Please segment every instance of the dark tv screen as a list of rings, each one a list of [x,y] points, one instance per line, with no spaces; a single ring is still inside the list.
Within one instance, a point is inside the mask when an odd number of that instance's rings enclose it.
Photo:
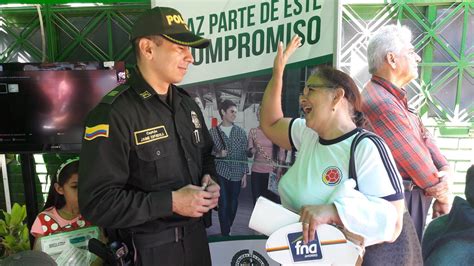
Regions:
[[[121,62],[89,62],[85,63],[54,63],[46,64],[24,63],[5,63],[0,65],[0,153],[11,152],[79,152],[83,135],[85,118],[89,111],[100,102],[101,98],[108,92],[121,83],[125,82],[125,64]]]

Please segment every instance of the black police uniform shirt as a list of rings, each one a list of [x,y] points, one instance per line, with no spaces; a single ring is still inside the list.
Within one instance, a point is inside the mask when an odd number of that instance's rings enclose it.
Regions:
[[[133,69],[127,84],[119,86],[107,94],[98,105],[88,114],[81,153],[79,188],[78,195],[81,214],[96,225],[109,228],[128,228],[136,232],[157,232],[173,226],[183,225],[197,219],[181,216],[172,212],[172,192],[189,184],[200,185],[203,174],[215,175],[214,158],[211,154],[213,143],[206,126],[200,108],[184,90],[174,85],[170,85],[170,106],[161,100],[158,95],[143,78],[137,69]]]

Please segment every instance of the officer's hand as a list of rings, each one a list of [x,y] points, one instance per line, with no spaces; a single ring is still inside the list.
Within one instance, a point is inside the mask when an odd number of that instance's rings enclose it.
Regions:
[[[207,174],[205,175],[204,175],[201,182],[202,184],[202,189],[206,191],[211,193],[212,195],[211,199],[212,203],[209,207],[211,209],[216,207],[218,203],[218,201],[220,194],[220,186],[210,177],[211,176]]]
[[[188,185],[176,191],[172,191],[172,211],[183,216],[192,217],[200,217],[211,209],[213,204],[213,195],[211,192],[205,191],[201,187],[193,185]]]

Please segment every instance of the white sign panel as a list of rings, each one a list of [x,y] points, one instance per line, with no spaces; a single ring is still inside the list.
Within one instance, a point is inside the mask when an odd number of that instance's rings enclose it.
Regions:
[[[336,0],[249,0],[245,1],[239,0],[152,0],[152,6],[165,6],[177,9],[183,16],[188,25],[189,29],[198,35],[211,39],[211,45],[205,49],[193,49],[195,66],[191,68],[182,84],[192,84],[200,82],[226,78],[268,69],[272,67],[278,44],[281,40],[285,45],[296,34],[301,35],[303,45],[297,51],[288,63],[298,63],[306,66],[319,57],[332,57],[335,48],[336,22]]]
[[[266,253],[265,249],[266,239],[249,239],[235,239],[239,237],[230,237],[226,240],[209,243],[211,253],[212,265],[222,265],[239,266],[243,265],[262,266],[278,266],[280,264],[271,259]]]

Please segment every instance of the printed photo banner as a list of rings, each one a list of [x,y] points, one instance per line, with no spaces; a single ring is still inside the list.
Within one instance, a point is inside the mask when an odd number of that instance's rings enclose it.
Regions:
[[[199,1],[191,0],[152,0],[152,6],[165,6],[177,9],[183,16],[190,30],[198,35],[211,39],[211,45],[205,49],[192,49],[195,62],[188,73],[181,85],[226,79],[251,73],[266,71],[270,70],[280,41],[285,45],[296,33],[302,37],[302,45],[292,57],[289,63],[301,66],[311,65],[320,58],[326,62],[331,60],[335,50],[336,26],[336,9],[337,1],[329,0],[206,0]]]

